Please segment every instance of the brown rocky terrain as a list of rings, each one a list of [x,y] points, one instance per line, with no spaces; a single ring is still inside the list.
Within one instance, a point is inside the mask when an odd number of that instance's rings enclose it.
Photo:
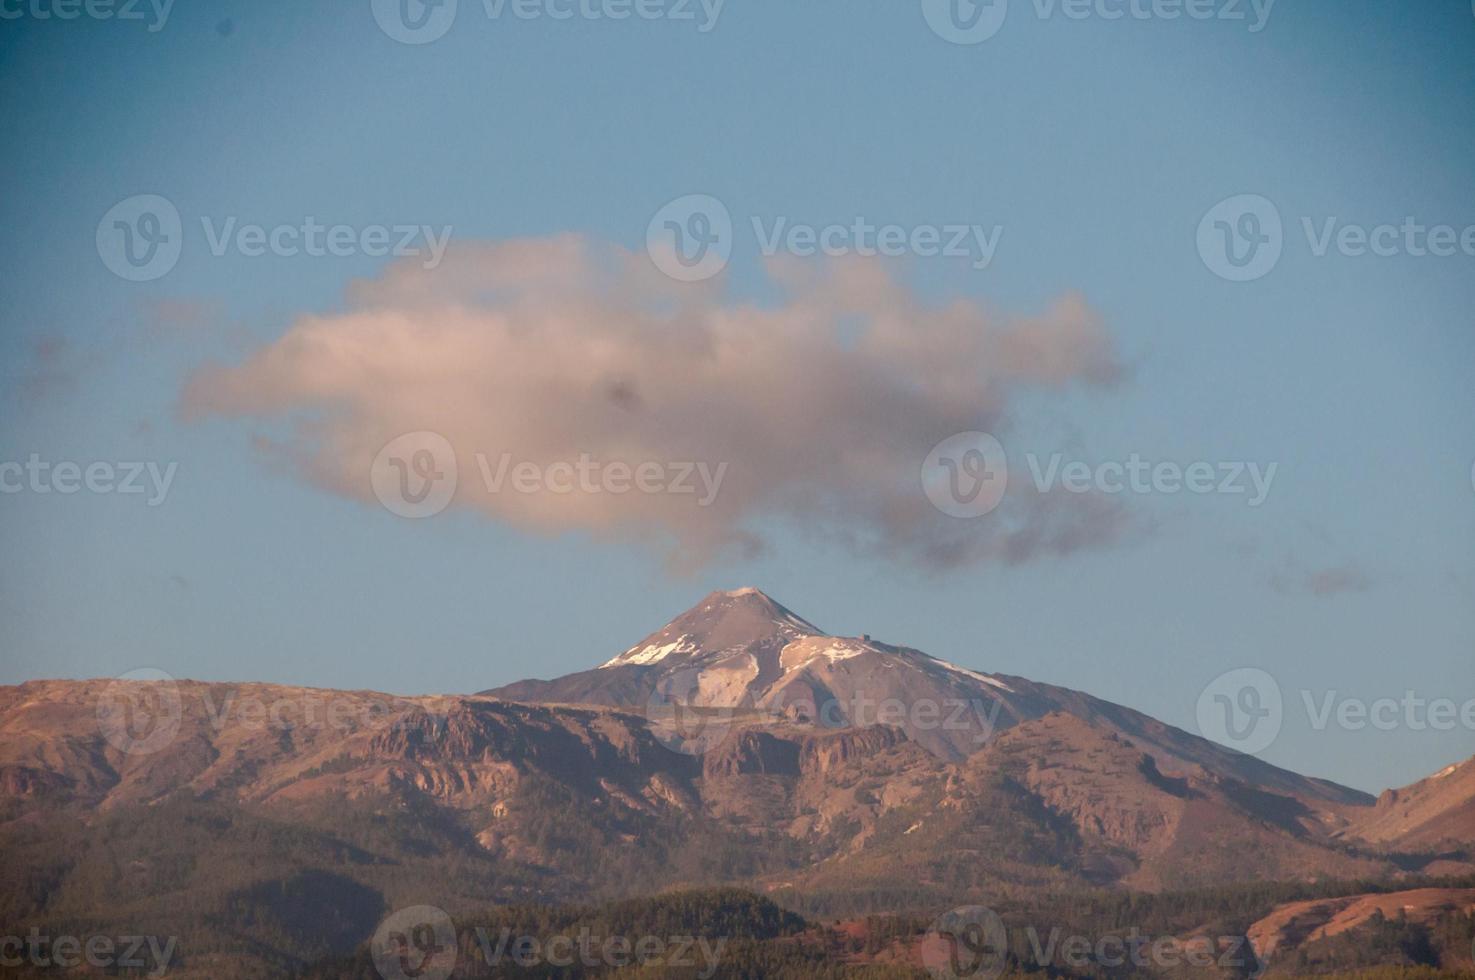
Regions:
[[[1427,924],[1451,914],[1469,914],[1475,911],[1475,889],[1424,888],[1411,890],[1288,903],[1252,925],[1248,931],[1248,937],[1257,954],[1263,958],[1275,958],[1312,943],[1342,934],[1366,924],[1376,916],[1391,920],[1402,917],[1412,923]]]
[[[1455,874],[1468,867],[1475,765],[1468,762],[1378,800],[1325,781],[1301,777],[1080,692],[960,669],[903,647],[828,636],[754,590],[713,594],[692,612],[587,676],[517,685],[496,695],[401,697],[370,692],[194,681],[38,681],[0,689],[0,844],[11,872],[0,899],[6,921],[126,921],[259,945],[275,970],[358,943],[384,909],[424,901],[454,907],[609,898],[679,886],[741,883],[772,895],[861,907],[933,908],[996,896],[1103,888],[1163,891],[1267,881],[1392,880],[1412,872]],[[1260,929],[1270,949],[1361,914],[1352,903],[1297,909]],[[303,933],[292,910],[309,905],[339,910],[333,926]],[[875,716],[847,714],[863,703]]]
[[[549,681],[529,680],[482,692],[495,697],[525,702],[614,706],[649,714],[650,706],[678,702],[696,707],[745,709],[837,727],[888,724],[901,728],[911,739],[949,762],[967,758],[1010,727],[1060,711],[1119,733],[1152,752],[1164,769],[1209,772],[1308,802],[1311,817],[1333,827],[1341,821],[1340,808],[1373,803],[1371,796],[1324,780],[1305,777],[1220,746],[1125,707],[1076,691],[1009,675],[989,674],[953,665],[911,648],[860,637],[832,637],[756,588],[709,593],[685,613],[598,668]]]
[[[1391,844],[1403,849],[1434,849],[1471,841],[1475,824],[1475,758],[1446,768],[1405,788],[1387,790],[1380,795],[1374,807],[1359,813],[1347,834],[1364,840]]]

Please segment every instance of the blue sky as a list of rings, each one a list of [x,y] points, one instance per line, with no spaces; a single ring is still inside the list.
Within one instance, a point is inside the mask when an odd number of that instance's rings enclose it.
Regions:
[[[731,3],[706,33],[693,21],[493,18],[463,0],[453,26],[433,44],[401,45],[379,30],[369,4],[199,3],[171,7],[166,23],[22,18],[0,22],[0,93],[8,130],[0,325],[0,460],[178,462],[165,503],[113,493],[0,495],[0,681],[110,675],[149,665],[183,676],[416,692],[465,691],[597,665],[712,590],[754,583],[824,628],[906,643],[967,666],[1079,687],[1193,730],[1198,693],[1224,670],[1253,665],[1273,674],[1292,707],[1267,760],[1370,790],[1406,783],[1475,752],[1475,731],[1313,729],[1299,696],[1475,698],[1474,256],[1316,254],[1301,223],[1475,225],[1475,17],[1466,3],[1279,2],[1257,33],[1245,21],[1041,16],[1030,0],[1013,0],[1000,32],[978,45],[951,44],[930,30],[919,3]],[[1103,545],[1018,563],[984,560],[943,568],[847,547],[780,512],[753,511],[769,549],[757,559],[725,554],[674,575],[659,549],[571,530],[546,534],[466,508],[414,522],[306,481],[252,451],[254,435],[281,435],[280,419],[180,413],[184,389],[203,363],[236,365],[285,336],[304,315],[343,315],[351,282],[383,275],[385,257],[212,254],[201,222],[451,226],[451,248],[573,233],[641,255],[652,214],[693,192],[720,199],[736,224],[721,303],[780,303],[750,222],[1000,225],[998,249],[986,270],[954,257],[904,257],[895,273],[925,305],[961,298],[1009,316],[1038,315],[1063,294],[1080,294],[1108,333],[1123,374],[1110,386],[1021,387],[1009,396],[1011,478],[1023,449],[1087,460],[1254,461],[1279,467],[1262,507],[1234,497],[1145,494],[1123,501],[1134,529]],[[1282,258],[1264,278],[1234,283],[1214,275],[1194,243],[1200,220],[1217,202],[1243,193],[1273,201],[1285,225]],[[137,194],[164,195],[184,218],[178,265],[155,281],[127,282],[99,261],[97,223],[116,203]]]

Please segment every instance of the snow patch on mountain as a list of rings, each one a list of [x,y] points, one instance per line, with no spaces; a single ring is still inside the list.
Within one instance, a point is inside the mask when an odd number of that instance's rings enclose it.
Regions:
[[[723,707],[741,703],[751,683],[758,676],[759,666],[756,658],[749,653],[739,658],[733,658],[718,664],[701,668],[697,681],[697,690],[692,702],[697,705]]]
[[[601,669],[622,664],[650,664],[658,662],[673,654],[686,654],[696,652],[699,647],[686,635],[682,635],[677,640],[664,644],[650,644],[644,647],[630,649],[601,665]]]
[[[970,677],[999,689],[1013,693],[1012,689],[1003,682],[982,673],[958,666],[940,659],[934,658],[934,662],[948,671]]]
[[[787,673],[804,667],[822,658],[830,665],[875,651],[875,648],[863,642],[848,639],[823,636],[809,636],[785,645],[780,655],[780,667]]]

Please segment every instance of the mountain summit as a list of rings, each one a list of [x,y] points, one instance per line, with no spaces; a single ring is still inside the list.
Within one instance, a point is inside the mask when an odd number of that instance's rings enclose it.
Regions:
[[[1011,691],[1007,681],[956,666],[911,649],[873,641],[869,636],[849,637],[830,635],[754,586],[727,591],[714,591],[658,630],[596,668],[549,681],[529,680],[481,693],[511,700],[643,709],[654,699],[674,689],[694,706],[759,709],[780,717],[832,727],[865,727],[888,722],[943,758],[962,758],[982,744],[1000,721],[1006,724],[1045,713],[1050,706],[1027,698],[1002,702],[997,693]],[[951,712],[951,719],[910,720],[908,706],[921,706],[920,713],[929,716],[933,707]]]
[[[676,695],[691,707],[736,709],[780,721],[825,729],[891,727],[945,761],[961,761],[982,750],[1000,732],[1059,712],[1131,741],[1151,752],[1164,771],[1197,778],[1228,779],[1289,796],[1313,806],[1372,803],[1370,796],[1329,782],[1300,776],[1158,721],[1142,713],[1068,688],[965,668],[911,648],[869,638],[831,635],[755,587],[710,593],[672,621],[598,667],[552,680],[527,680],[481,693],[518,702],[615,707],[641,712]]]
[[[826,634],[755,587],[745,587],[731,591],[715,591],[661,629],[602,665],[601,669],[622,665],[658,663],[674,657],[688,662],[704,655],[742,650],[749,651],[782,646],[801,637]]]

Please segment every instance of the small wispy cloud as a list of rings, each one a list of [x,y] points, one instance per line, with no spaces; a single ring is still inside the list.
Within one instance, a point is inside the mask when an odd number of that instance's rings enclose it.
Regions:
[[[1323,598],[1350,593],[1361,593],[1369,591],[1375,583],[1373,577],[1361,567],[1351,561],[1334,566],[1308,569],[1287,569],[1276,572],[1271,578],[1272,587],[1283,594],[1297,594]]]
[[[17,367],[17,377],[13,393],[23,403],[41,401],[69,395],[79,389],[83,375],[96,361],[95,355],[81,349],[59,334],[48,334],[31,339]]]
[[[147,301],[142,306],[143,318],[153,332],[170,336],[197,335],[217,329],[222,321],[223,315],[219,304],[213,301],[199,298],[169,297]]]

